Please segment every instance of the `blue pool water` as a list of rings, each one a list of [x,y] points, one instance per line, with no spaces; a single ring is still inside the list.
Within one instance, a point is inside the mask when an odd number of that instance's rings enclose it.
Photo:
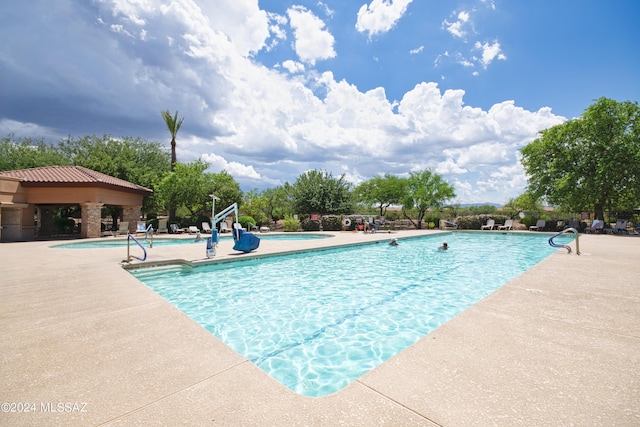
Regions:
[[[547,243],[548,236],[537,234],[455,232],[447,235],[402,239],[396,248],[383,243],[203,266],[132,270],[133,275],[228,345],[292,390],[306,396],[323,396],[333,393],[407,347],[557,250]],[[451,248],[445,252],[436,250],[444,238]],[[558,236],[556,243],[569,243],[573,237]]]
[[[75,249],[125,247],[127,244],[127,238],[116,239],[108,238],[103,240],[85,241],[77,241],[70,243],[66,243],[52,246],[56,248]],[[295,233],[283,233],[281,234],[257,234],[261,240],[306,240],[330,238],[331,234]],[[193,238],[168,238],[154,237],[153,242],[153,246],[162,246],[188,244],[198,243],[204,245],[205,240],[195,241],[195,234]],[[140,243],[146,247],[150,247],[150,242],[142,236],[136,237]],[[232,239],[232,234],[220,235],[220,239]],[[209,236],[209,234],[202,234],[203,239]]]

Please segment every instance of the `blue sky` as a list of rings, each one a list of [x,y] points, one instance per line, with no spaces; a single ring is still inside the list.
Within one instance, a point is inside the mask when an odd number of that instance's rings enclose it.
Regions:
[[[433,169],[456,187],[457,203],[503,203],[525,191],[526,178],[519,163],[519,149],[535,138],[538,131],[578,116],[598,97],[636,101],[640,100],[640,29],[640,2],[633,0],[594,1],[418,0],[299,0],[170,1],[127,0],[34,0],[0,4],[0,135],[36,136],[55,142],[69,135],[80,137],[87,134],[139,137],[168,144],[168,133],[160,116],[160,110],[178,111],[186,119],[178,135],[178,161],[206,160],[213,172],[228,170],[245,190],[266,188],[294,181],[302,172],[320,168],[356,184],[382,173],[404,176],[411,170]]]

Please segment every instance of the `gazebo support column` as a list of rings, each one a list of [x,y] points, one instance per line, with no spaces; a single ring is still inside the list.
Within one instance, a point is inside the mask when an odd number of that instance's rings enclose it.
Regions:
[[[136,231],[136,227],[137,223],[140,219],[141,214],[142,210],[142,206],[122,206],[123,210],[123,217],[122,221],[128,221],[129,232],[133,233]]]
[[[104,203],[81,203],[81,238],[93,238],[101,236],[101,209]]]

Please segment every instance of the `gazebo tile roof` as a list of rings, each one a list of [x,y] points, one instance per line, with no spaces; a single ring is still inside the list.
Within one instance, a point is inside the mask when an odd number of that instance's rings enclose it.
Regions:
[[[37,184],[50,185],[54,184],[69,185],[103,185],[117,187],[138,192],[151,193],[152,190],[124,180],[117,178],[89,169],[79,166],[49,166],[0,172],[0,176],[7,176],[17,178],[24,184],[37,186]]]

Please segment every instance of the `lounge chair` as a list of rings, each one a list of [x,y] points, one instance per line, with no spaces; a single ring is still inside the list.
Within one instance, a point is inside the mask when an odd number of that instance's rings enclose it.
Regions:
[[[510,219],[509,219],[507,220],[506,220],[504,225],[498,226],[498,230],[513,230],[513,224],[514,220]]]
[[[178,224],[173,223],[175,224],[170,224],[170,232],[176,234],[184,233],[183,232],[184,230],[180,228],[179,228]]]
[[[210,233],[212,231],[210,227],[208,222],[204,221],[206,222],[202,222],[202,229],[203,233]]]
[[[165,218],[166,219],[159,219],[158,222],[158,226],[157,233],[168,233],[167,222],[169,221]]]
[[[138,221],[136,227],[136,234],[141,233],[145,233],[146,235],[146,223],[143,221]]]
[[[536,225],[529,226],[529,230],[532,231],[539,231],[543,230],[546,225],[546,221],[542,219],[538,219]]]
[[[493,219],[488,219],[486,223],[486,224],[481,226],[481,230],[486,230],[484,229],[492,230],[495,225],[495,220]]]
[[[129,223],[127,222],[120,222],[118,226],[118,229],[115,234],[117,235],[124,234],[128,234],[129,232]]]
[[[107,230],[107,226],[103,223],[101,226],[101,232],[100,236],[102,237],[107,236],[115,236],[115,232],[110,226]]]
[[[615,225],[614,228],[614,232],[617,234],[624,232],[628,234],[627,225],[627,220],[625,219],[620,219],[618,220],[617,220]]]
[[[596,219],[592,222],[591,226],[585,228],[584,232],[588,234],[591,233],[595,233],[602,232],[604,229],[604,221]]]
[[[220,224],[219,231],[221,233],[227,232],[231,232],[231,230],[228,225],[226,221],[222,221]]]
[[[191,234],[195,234],[199,233],[200,230],[195,226],[194,227],[193,225],[188,227],[188,233]]]

